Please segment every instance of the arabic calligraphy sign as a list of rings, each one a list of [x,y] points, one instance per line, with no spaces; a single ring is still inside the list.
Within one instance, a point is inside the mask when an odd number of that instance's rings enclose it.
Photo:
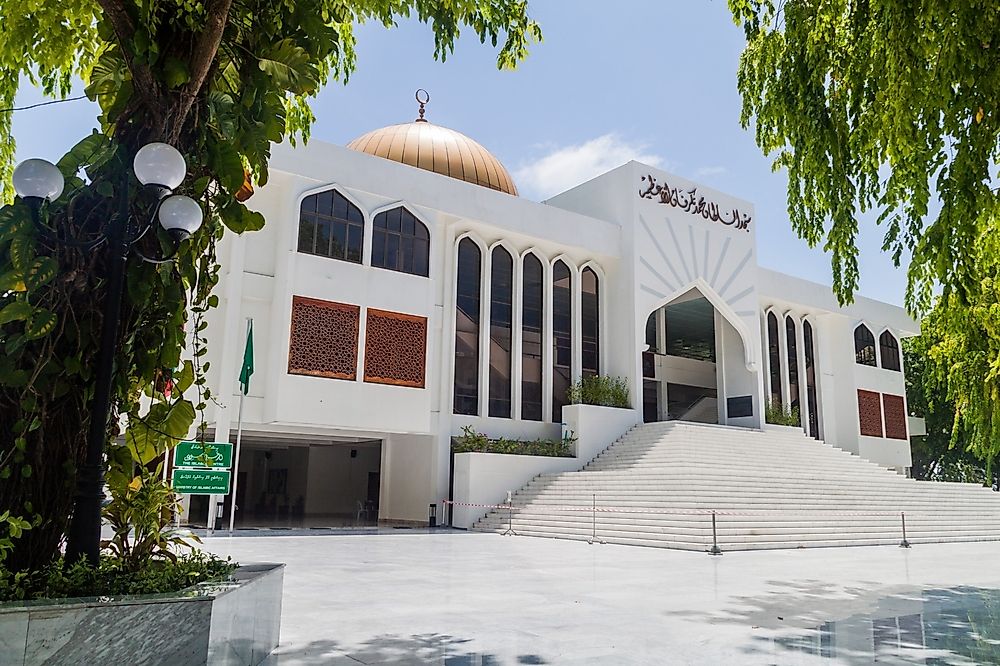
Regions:
[[[232,465],[232,455],[233,445],[226,442],[210,442],[182,441],[175,448],[174,467],[217,469],[229,469]]]
[[[641,181],[647,183],[646,187],[638,191],[640,198],[652,200],[680,209],[693,215],[700,216],[704,219],[749,232],[751,217],[735,208],[728,212],[722,211],[717,203],[708,200],[702,195],[698,195],[696,186],[686,190],[676,187],[672,187],[667,183],[659,184],[652,175],[641,176]]]
[[[174,469],[172,475],[172,483],[174,491],[186,494],[227,495],[230,491],[231,474],[229,470],[207,470],[185,469]]]

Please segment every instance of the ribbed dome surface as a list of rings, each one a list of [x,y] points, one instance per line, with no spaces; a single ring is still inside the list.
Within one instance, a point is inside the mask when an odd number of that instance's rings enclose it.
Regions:
[[[477,142],[459,132],[424,121],[418,121],[385,127],[365,134],[349,143],[348,148],[413,166],[517,196],[517,190],[507,170],[493,155]]]

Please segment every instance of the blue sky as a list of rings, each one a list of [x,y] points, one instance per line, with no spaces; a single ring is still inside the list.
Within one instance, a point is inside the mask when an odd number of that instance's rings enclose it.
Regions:
[[[433,61],[433,37],[428,27],[407,20],[391,31],[375,25],[358,28],[358,67],[347,85],[331,84],[318,95],[313,138],[343,144],[371,129],[416,118],[415,88],[430,90],[427,119],[470,135],[497,155],[513,175],[522,194],[538,200],[635,158],[755,203],[759,261],[765,266],[829,285],[831,273],[829,258],[821,249],[810,249],[791,232],[786,213],[785,174],[771,172],[770,159],[761,155],[750,132],[739,127],[740,99],[736,87],[737,63],[744,43],[742,29],[733,24],[724,0],[696,2],[573,0],[532,0],[532,16],[541,23],[545,39],[515,72],[499,72],[495,66],[495,50],[468,33],[445,63]],[[37,156],[55,160],[94,125],[95,107],[85,100],[17,113],[14,126],[19,158]],[[868,215],[861,222],[861,294],[901,305],[905,289],[905,271],[880,252],[882,232]],[[24,89],[17,102],[25,105],[42,99],[35,90]]]

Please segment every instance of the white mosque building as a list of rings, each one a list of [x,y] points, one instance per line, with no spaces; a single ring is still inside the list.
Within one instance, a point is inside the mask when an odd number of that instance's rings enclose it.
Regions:
[[[912,464],[900,340],[920,330],[900,307],[863,298],[841,308],[829,287],[760,267],[757,262],[757,227],[782,221],[757,219],[753,204],[641,163],[630,162],[541,203],[521,198],[505,166],[473,139],[423,119],[423,107],[417,120],[369,132],[344,147],[314,141],[303,147],[276,147],[267,184],[248,203],[268,219],[263,231],[225,238],[221,252],[220,307],[213,312],[208,334],[212,385],[225,387],[213,420],[217,439],[235,441],[239,372],[247,319],[253,319],[257,367],[244,405],[242,454],[238,474],[236,525],[328,525],[339,516],[362,522],[426,523],[429,505],[454,496],[452,441],[466,425],[492,437],[559,438],[570,384],[586,375],[624,377],[631,391],[631,423],[676,420],[762,430],[767,405],[797,408],[803,433],[902,474]],[[205,516],[196,504],[189,515]]]

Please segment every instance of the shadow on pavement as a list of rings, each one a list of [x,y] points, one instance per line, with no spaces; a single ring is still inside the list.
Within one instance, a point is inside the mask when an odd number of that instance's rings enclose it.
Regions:
[[[264,666],[311,666],[372,665],[497,666],[512,664],[547,664],[551,663],[538,655],[530,654],[517,655],[512,662],[508,657],[487,652],[467,650],[467,645],[471,640],[440,634],[425,634],[402,636],[388,634],[372,638],[359,645],[348,646],[332,640],[319,640],[300,646],[281,646],[264,662]]]

